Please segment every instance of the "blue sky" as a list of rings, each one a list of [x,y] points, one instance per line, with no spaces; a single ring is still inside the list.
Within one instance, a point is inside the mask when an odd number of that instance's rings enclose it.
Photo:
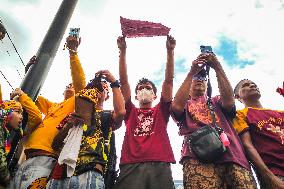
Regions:
[[[230,67],[234,68],[235,67],[244,68],[246,67],[244,66],[256,64],[255,63],[253,60],[249,60],[241,59],[238,55],[238,42],[228,38],[229,37],[223,36],[219,38],[219,44],[214,51],[217,54],[223,57],[225,61]]]

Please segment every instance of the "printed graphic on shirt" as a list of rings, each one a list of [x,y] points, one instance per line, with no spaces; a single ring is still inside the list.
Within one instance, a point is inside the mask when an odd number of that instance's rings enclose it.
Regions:
[[[134,130],[134,136],[148,136],[153,134],[153,110],[151,109],[147,110],[138,110],[138,122],[137,126]]]
[[[276,126],[272,124],[269,124],[267,128],[265,129],[279,136],[281,140],[281,144],[284,145],[284,131],[283,127],[281,130],[280,126],[277,126],[276,124]]]
[[[212,119],[210,113],[210,111],[206,103],[200,102],[196,102],[198,103],[193,103],[188,105],[188,110],[189,112],[192,116],[194,120],[201,122],[205,124],[209,124],[212,123]],[[220,120],[216,113],[214,112],[216,119],[216,123],[219,123],[220,121]]]
[[[257,122],[257,127],[259,130],[263,130],[274,135],[278,135],[282,145],[284,145],[284,129],[283,125],[284,121],[284,118],[279,117],[279,118],[274,117],[270,116],[270,117],[265,119],[261,119],[261,120]]]

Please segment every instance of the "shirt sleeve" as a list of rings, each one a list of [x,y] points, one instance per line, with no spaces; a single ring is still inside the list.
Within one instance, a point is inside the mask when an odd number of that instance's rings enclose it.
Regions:
[[[9,177],[9,173],[8,169],[7,160],[4,147],[4,132],[2,131],[0,131],[0,180],[2,181],[6,180],[7,177]],[[0,129],[2,129],[1,127]]]
[[[237,111],[236,119],[235,117],[233,120],[233,125],[238,134],[240,135],[247,131],[249,127],[246,121],[246,117],[248,110],[248,108],[245,108],[245,109]]]
[[[178,124],[178,125],[185,121],[186,115],[186,110],[187,104],[186,102],[185,108],[183,110],[182,114],[178,116],[178,114],[177,116],[173,110],[172,111],[172,107],[170,104],[170,114],[174,122]]]
[[[26,94],[24,94],[20,96],[19,101],[23,107],[26,111],[28,115],[27,130],[29,132],[33,131],[37,125],[38,126],[42,121],[42,117],[41,113],[39,109],[32,100],[33,99],[29,98]]]
[[[169,120],[170,114],[171,113],[170,110],[171,105],[171,101],[169,102],[164,101],[161,97],[160,104],[159,102],[162,114],[163,117],[166,122],[170,121]]]
[[[77,54],[70,56],[70,67],[71,71],[72,81],[74,87],[75,93],[76,93],[83,89],[86,85],[85,73],[84,72],[78,56]]]
[[[135,107],[131,100],[131,96],[127,102],[125,102],[126,115],[125,113],[124,119],[125,121],[128,120],[128,119],[130,115],[130,113],[133,107],[134,109]]]
[[[213,103],[216,103],[218,107],[219,106],[221,108],[222,112],[226,117],[227,118],[230,120],[233,120],[236,116],[236,108],[235,104],[233,105],[229,111],[223,108],[219,94],[218,96],[216,96],[212,99]]]
[[[35,105],[39,108],[40,112],[44,114],[45,115],[47,115],[48,111],[51,106],[53,106],[54,103],[45,98],[41,96],[39,96],[35,102]]]

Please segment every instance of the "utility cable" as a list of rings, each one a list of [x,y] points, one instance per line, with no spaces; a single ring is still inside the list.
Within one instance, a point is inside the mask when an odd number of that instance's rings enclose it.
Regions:
[[[12,89],[13,90],[15,90],[11,84],[5,76],[1,70],[0,71],[1,75],[3,76],[6,81]]]

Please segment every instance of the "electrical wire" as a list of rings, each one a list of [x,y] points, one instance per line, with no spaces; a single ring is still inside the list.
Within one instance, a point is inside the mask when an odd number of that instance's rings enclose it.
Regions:
[[[20,59],[21,62],[24,67],[25,67],[25,65],[18,51],[11,38],[6,28],[6,33],[11,43],[12,44],[15,51]],[[4,23],[0,20],[0,21],[2,24]]]
[[[10,54],[8,50],[6,49],[5,50],[7,53],[9,57],[10,55]],[[2,39],[1,41],[4,47],[4,43]]]
[[[0,71],[1,75],[3,76],[6,81],[12,89],[13,90],[15,90],[11,84],[5,76],[1,70]]]

